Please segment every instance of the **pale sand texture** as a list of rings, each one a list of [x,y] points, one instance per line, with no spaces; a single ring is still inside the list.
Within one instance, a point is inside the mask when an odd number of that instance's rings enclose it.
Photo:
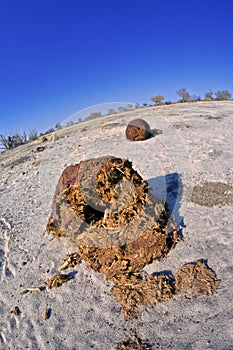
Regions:
[[[233,128],[233,101],[225,102],[206,102],[165,106],[129,112],[103,118],[80,124],[58,132],[58,139],[41,144],[37,141],[0,154],[0,341],[0,349],[42,349],[70,350],[93,349],[104,350],[115,349],[116,344],[137,333],[139,337],[149,342],[153,349],[205,349],[228,350],[233,349],[233,316],[232,289],[233,209]],[[208,264],[222,281],[216,294],[189,300],[177,296],[168,302],[152,307],[142,307],[140,318],[130,321],[125,320],[119,305],[110,292],[111,285],[102,275],[89,270],[85,263],[68,271],[76,271],[74,278],[57,289],[20,294],[25,288],[42,285],[45,280],[57,273],[66,253],[75,251],[75,246],[65,240],[52,240],[45,230],[50,212],[55,187],[63,169],[68,165],[77,163],[82,160],[105,155],[129,158],[133,162],[133,166],[149,183],[158,197],[166,196],[173,214],[180,225],[184,226],[182,231],[184,238],[166,258],[147,267],[146,272],[171,270],[174,275],[183,264],[203,258],[208,260]],[[202,206],[191,201],[192,187],[207,182],[221,182],[229,185],[228,191],[223,194],[223,203],[210,207]],[[125,129],[128,122],[136,118],[144,118],[152,128],[161,129],[161,134],[142,142],[131,142],[125,139]],[[52,308],[51,316],[47,321],[43,318],[46,308]],[[10,312],[17,305],[21,312],[17,317]],[[37,146],[45,146],[45,151],[37,152]],[[225,195],[228,203],[224,203]]]

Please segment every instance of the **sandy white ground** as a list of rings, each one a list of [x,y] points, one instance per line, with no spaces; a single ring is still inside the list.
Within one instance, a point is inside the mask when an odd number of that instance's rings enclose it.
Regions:
[[[233,184],[233,102],[206,102],[165,106],[129,112],[80,124],[58,132],[58,140],[40,145],[37,141],[0,154],[0,349],[55,349],[68,350],[95,349],[102,350],[115,349],[116,344],[135,333],[150,343],[153,349],[233,349],[233,284],[232,279],[233,267],[232,260],[233,238],[233,205],[217,205],[210,208],[196,204],[191,201],[192,188],[207,181]],[[66,253],[75,251],[75,246],[64,240],[52,240],[45,230],[56,185],[63,169],[68,165],[87,159],[104,155],[110,155],[129,158],[133,163],[133,167],[148,181],[156,195],[167,198],[174,216],[183,229],[184,241],[179,243],[164,260],[154,263],[146,268],[147,272],[170,270],[174,273],[184,264],[202,258],[208,260],[208,264],[222,281],[217,293],[210,297],[205,296],[190,300],[178,297],[154,307],[143,307],[140,318],[126,322],[121,312],[121,308],[110,292],[111,284],[100,274],[94,273],[83,263],[75,269],[74,279],[58,288],[39,293],[19,294],[27,287],[42,285],[46,279],[57,273]],[[152,128],[161,129],[161,134],[142,142],[129,142],[125,137],[125,129],[128,122],[137,117],[145,119]],[[43,320],[45,308],[52,308],[51,318]],[[21,312],[17,317],[10,312],[17,305]],[[47,147],[41,152],[37,152],[38,145]]]

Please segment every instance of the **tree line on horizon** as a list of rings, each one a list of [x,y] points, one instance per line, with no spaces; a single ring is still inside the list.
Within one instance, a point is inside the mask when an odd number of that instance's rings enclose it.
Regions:
[[[178,103],[194,102],[203,101],[216,101],[231,100],[231,93],[227,90],[218,91],[214,93],[210,90],[211,91],[206,92],[203,99],[199,96],[194,95],[190,95],[186,88],[181,88],[175,93],[181,98],[175,102],[169,101],[161,102],[166,99],[161,95],[152,96],[151,101],[154,104],[142,103],[143,104],[136,103],[135,105],[131,104],[125,106],[118,106],[117,111],[113,109],[109,109],[107,114],[103,115],[99,112],[93,112],[84,120],[89,120],[108,115],[130,111],[141,108],[148,108],[160,105],[168,105]],[[83,121],[82,119],[77,122]]]
[[[148,108],[156,106],[167,105],[179,103],[183,103],[203,101],[218,101],[231,100],[231,93],[227,90],[219,90],[214,93],[210,90],[204,94],[204,98],[202,100],[200,96],[190,95],[186,88],[180,88],[176,93],[180,98],[177,102],[167,101],[163,101],[165,100],[164,96],[160,95],[155,95],[150,99],[153,104],[143,103],[142,104],[136,103],[135,105],[131,104],[127,104],[126,106],[118,106],[117,111],[113,109],[109,109],[107,114],[102,115],[102,112],[93,112],[88,116],[84,119],[79,118],[77,122],[71,120],[64,125],[66,126],[62,126],[61,123],[56,123],[55,127],[47,130],[46,132],[38,134],[36,130],[32,130],[27,134],[24,132],[21,136],[18,132],[11,135],[5,136],[0,133],[0,150],[5,150],[14,148],[20,145],[25,144],[31,141],[35,140],[39,137],[76,124],[86,121],[109,115],[131,111],[142,108]]]

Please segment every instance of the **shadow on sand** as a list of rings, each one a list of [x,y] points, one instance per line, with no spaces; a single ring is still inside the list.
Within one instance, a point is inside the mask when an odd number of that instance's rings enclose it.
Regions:
[[[168,205],[171,218],[175,220],[176,224],[180,226],[181,230],[184,226],[185,228],[184,222],[184,218],[179,214],[182,196],[182,191],[183,193],[182,186],[181,175],[177,173],[171,173],[164,176],[149,179],[147,181],[155,197],[163,201],[166,201]]]

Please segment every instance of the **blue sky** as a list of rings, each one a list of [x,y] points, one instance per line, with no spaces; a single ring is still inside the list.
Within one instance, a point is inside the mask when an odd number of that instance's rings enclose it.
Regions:
[[[97,104],[122,101],[137,103],[148,102],[153,95],[162,94],[166,100],[177,100],[176,91],[184,86],[191,94],[203,96],[210,88],[214,91],[227,89],[233,94],[233,0],[197,0],[193,1],[173,0],[123,0],[114,1],[44,0],[8,0],[0,2],[0,134],[27,131],[35,128],[40,132],[54,126],[79,110]]]

